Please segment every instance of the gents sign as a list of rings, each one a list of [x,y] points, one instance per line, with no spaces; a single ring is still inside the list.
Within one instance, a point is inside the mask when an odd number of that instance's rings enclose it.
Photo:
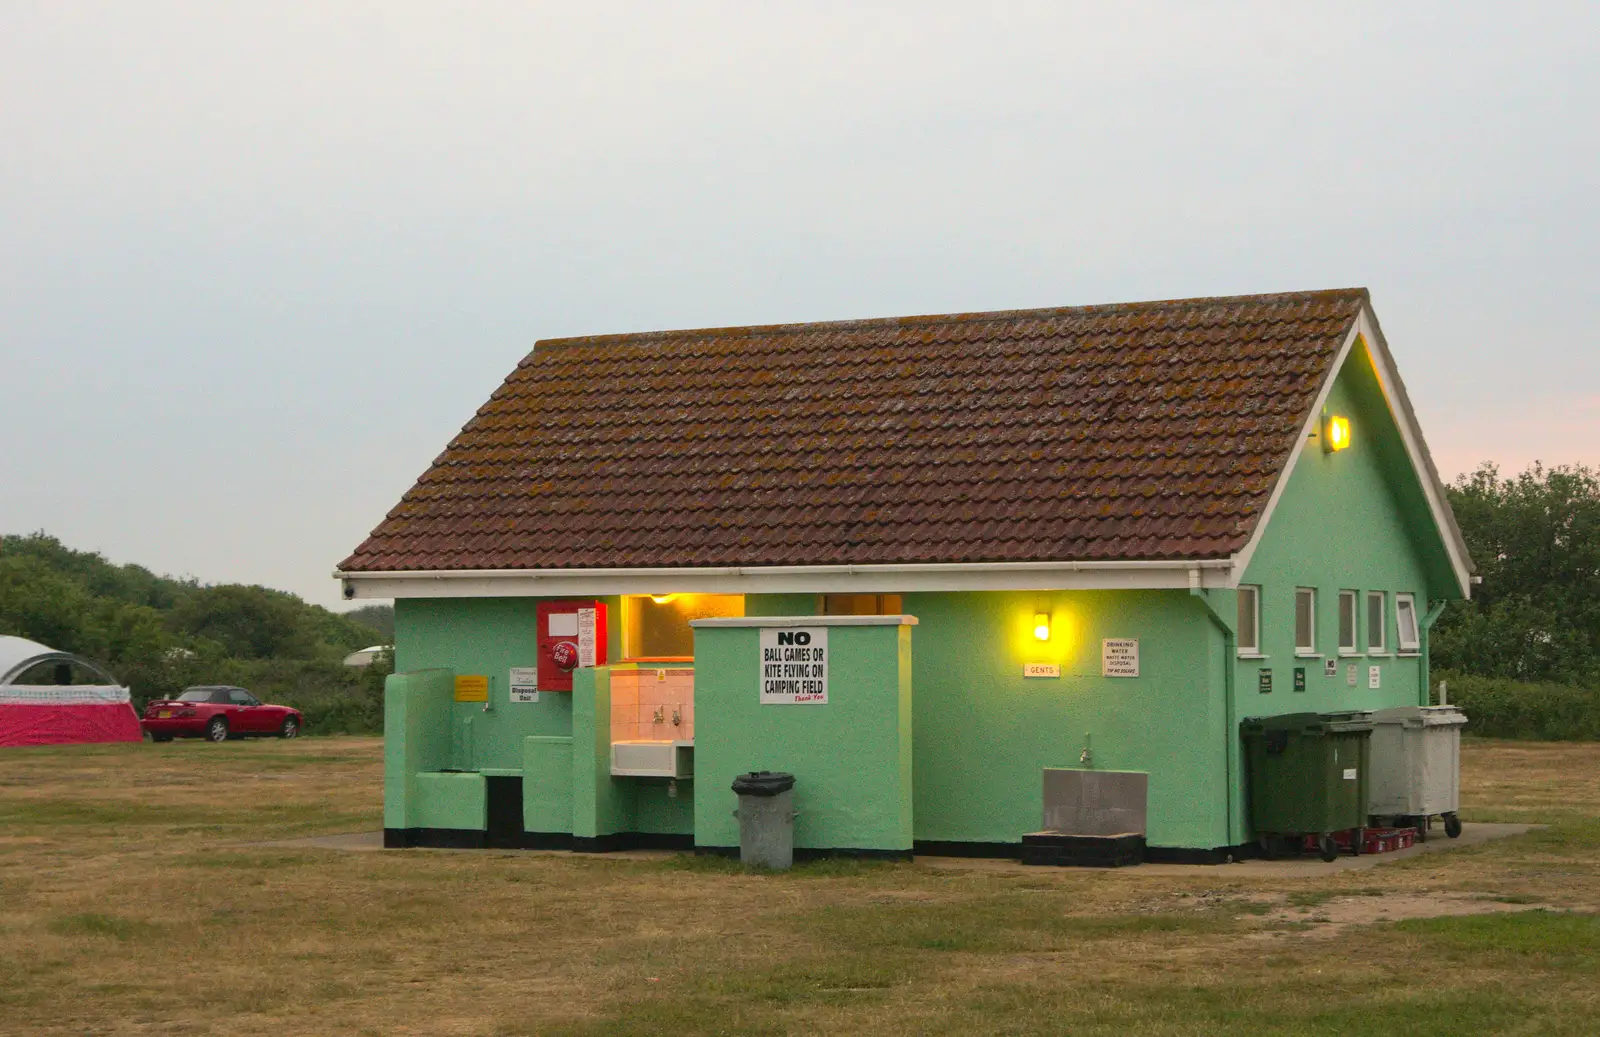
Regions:
[[[827,657],[827,628],[764,628],[760,629],[761,679],[760,704],[826,704],[828,700]]]

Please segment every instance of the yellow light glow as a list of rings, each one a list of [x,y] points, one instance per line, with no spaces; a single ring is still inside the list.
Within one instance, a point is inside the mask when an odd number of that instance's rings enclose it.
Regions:
[[[1351,432],[1349,418],[1335,415],[1329,417],[1326,424],[1325,439],[1325,447],[1330,452],[1334,452],[1344,449],[1350,445],[1351,439]]]
[[[1040,641],[1048,641],[1050,637],[1050,617],[1044,613],[1037,613],[1034,618],[1034,625],[1033,632],[1036,639]]]
[[[649,596],[654,604],[664,605],[673,601],[678,596],[674,594],[657,595],[653,594]]]

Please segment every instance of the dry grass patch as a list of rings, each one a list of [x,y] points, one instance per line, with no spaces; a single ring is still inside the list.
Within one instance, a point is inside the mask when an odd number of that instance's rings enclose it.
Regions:
[[[1468,818],[1554,819],[1552,828],[1522,838],[1323,878],[1231,878],[1225,866],[1182,875],[1038,869],[949,870],[921,865],[823,861],[783,875],[748,875],[724,860],[678,856],[644,861],[585,856],[413,851],[358,853],[258,844],[275,839],[380,826],[381,744],[375,739],[332,738],[280,743],[186,744],[10,751],[0,756],[0,1008],[14,1033],[379,1034],[1142,1034],[1589,1033],[1599,1028],[1600,940],[1593,917],[1566,911],[1600,902],[1600,752],[1593,746],[1469,744],[1466,751]]]

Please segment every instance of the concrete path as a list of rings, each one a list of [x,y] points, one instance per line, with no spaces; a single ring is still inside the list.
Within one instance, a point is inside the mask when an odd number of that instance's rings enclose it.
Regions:
[[[1331,863],[1314,856],[1277,860],[1252,859],[1223,865],[1145,864],[1128,871],[1140,875],[1192,876],[1210,871],[1220,877],[1278,877],[1309,876],[1368,869],[1390,862],[1409,859],[1424,854],[1444,852],[1483,844],[1493,840],[1521,835],[1544,826],[1523,824],[1466,823],[1460,837],[1452,840],[1436,829],[1426,843],[1418,843],[1407,849],[1385,853],[1356,856],[1342,855]],[[918,862],[945,868],[976,868],[1026,871],[1043,870],[1023,865],[1014,860],[959,858],[917,857]]]
[[[1141,875],[1193,876],[1211,871],[1219,876],[1268,877],[1310,876],[1373,868],[1385,863],[1479,845],[1493,840],[1522,835],[1541,826],[1524,824],[1467,823],[1460,838],[1452,840],[1436,830],[1428,841],[1403,850],[1378,855],[1343,856],[1327,864],[1315,856],[1283,860],[1250,860],[1224,865],[1143,864],[1129,873]],[[383,834],[381,830],[249,844],[254,847],[301,848],[370,852],[383,849]],[[1041,871],[1010,859],[917,856],[917,863],[937,868],[1012,871]],[[676,851],[636,850],[584,855],[596,859],[631,860],[652,860],[670,856]],[[569,850],[515,850],[433,849],[429,852],[464,853],[553,854],[571,855]]]

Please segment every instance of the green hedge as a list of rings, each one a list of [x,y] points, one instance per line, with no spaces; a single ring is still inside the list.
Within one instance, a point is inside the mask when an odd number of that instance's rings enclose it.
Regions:
[[[1549,683],[1532,683],[1435,671],[1434,678],[1447,682],[1449,702],[1462,708],[1470,718],[1466,732],[1482,737],[1543,740],[1600,740],[1600,689]]]
[[[390,667],[380,664],[364,668],[345,667],[341,662],[310,660],[179,659],[155,668],[128,667],[119,675],[132,687],[135,706],[140,711],[150,699],[174,696],[187,686],[202,684],[234,685],[246,688],[264,702],[293,706],[304,713],[307,734],[373,734],[383,732],[383,686]]]

